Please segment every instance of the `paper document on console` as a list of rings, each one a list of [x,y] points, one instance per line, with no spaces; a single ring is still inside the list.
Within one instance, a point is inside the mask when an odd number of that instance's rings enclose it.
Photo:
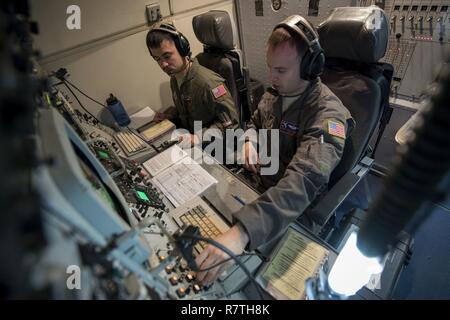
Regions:
[[[138,129],[151,122],[155,116],[155,112],[149,107],[146,107],[141,110],[135,113],[130,116],[131,123],[128,125],[132,128],[137,130]]]
[[[218,181],[190,157],[185,157],[172,166],[171,166],[154,177],[152,181],[164,194],[172,203],[176,207],[182,205],[188,201],[201,194],[210,187],[218,182]]]
[[[163,152],[155,156],[143,163],[144,168],[149,172],[152,177],[154,177],[163,171],[181,160],[189,155],[182,149],[178,145],[174,145]]]

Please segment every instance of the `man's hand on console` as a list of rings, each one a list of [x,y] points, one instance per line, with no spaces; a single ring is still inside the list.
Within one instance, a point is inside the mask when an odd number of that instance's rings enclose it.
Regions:
[[[236,255],[242,254],[249,240],[247,233],[239,224],[236,224],[226,232],[214,239],[217,242],[227,248]],[[203,270],[211,267],[229,258],[229,255],[220,249],[210,244],[197,256],[195,261],[200,270]],[[218,278],[223,272],[226,269],[237,262],[232,259],[210,270],[197,272],[197,281],[202,285],[210,284]]]

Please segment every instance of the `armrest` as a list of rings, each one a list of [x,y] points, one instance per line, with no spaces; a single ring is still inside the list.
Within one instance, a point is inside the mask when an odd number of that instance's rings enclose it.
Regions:
[[[326,194],[308,213],[311,219],[321,227],[325,225],[333,215],[336,210],[347,197],[349,194],[355,187],[362,178],[362,177],[355,173],[351,172],[347,172]]]
[[[347,172],[326,194],[323,198],[321,198],[317,204],[309,209],[308,213],[308,217],[321,228],[325,225],[334,214],[336,210],[343,202],[360,181],[370,170],[374,163],[374,159],[367,156],[364,156],[352,170]]]

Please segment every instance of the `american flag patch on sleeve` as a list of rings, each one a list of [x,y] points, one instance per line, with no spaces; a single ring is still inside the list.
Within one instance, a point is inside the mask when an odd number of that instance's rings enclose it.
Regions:
[[[227,91],[224,85],[222,84],[217,87],[212,89],[213,96],[217,99],[221,97],[227,93]]]
[[[328,133],[331,135],[345,139],[346,137],[345,132],[345,128],[343,124],[339,122],[330,120],[328,122]]]

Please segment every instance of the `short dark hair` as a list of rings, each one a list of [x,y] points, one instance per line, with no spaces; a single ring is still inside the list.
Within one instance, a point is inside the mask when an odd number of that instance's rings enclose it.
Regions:
[[[294,32],[289,32],[285,27],[279,27],[274,30],[271,34],[267,42],[268,46],[275,48],[287,42],[291,47],[295,47],[297,51],[299,57],[303,57],[306,52],[307,48],[307,44],[303,38],[299,35]]]
[[[155,30],[154,31],[150,30],[147,34],[146,41],[147,46],[149,50],[152,48],[159,48],[161,44],[164,40],[169,40],[173,42],[174,42],[174,40],[173,35],[167,32]]]
[[[290,46],[294,47],[295,46],[297,50],[299,57],[303,57],[308,49],[308,45],[304,39],[296,32],[288,29],[284,27],[279,27],[274,30],[268,40],[268,45],[275,48],[282,44],[287,42]],[[317,35],[317,30],[310,20],[304,18],[306,22],[315,32]]]

